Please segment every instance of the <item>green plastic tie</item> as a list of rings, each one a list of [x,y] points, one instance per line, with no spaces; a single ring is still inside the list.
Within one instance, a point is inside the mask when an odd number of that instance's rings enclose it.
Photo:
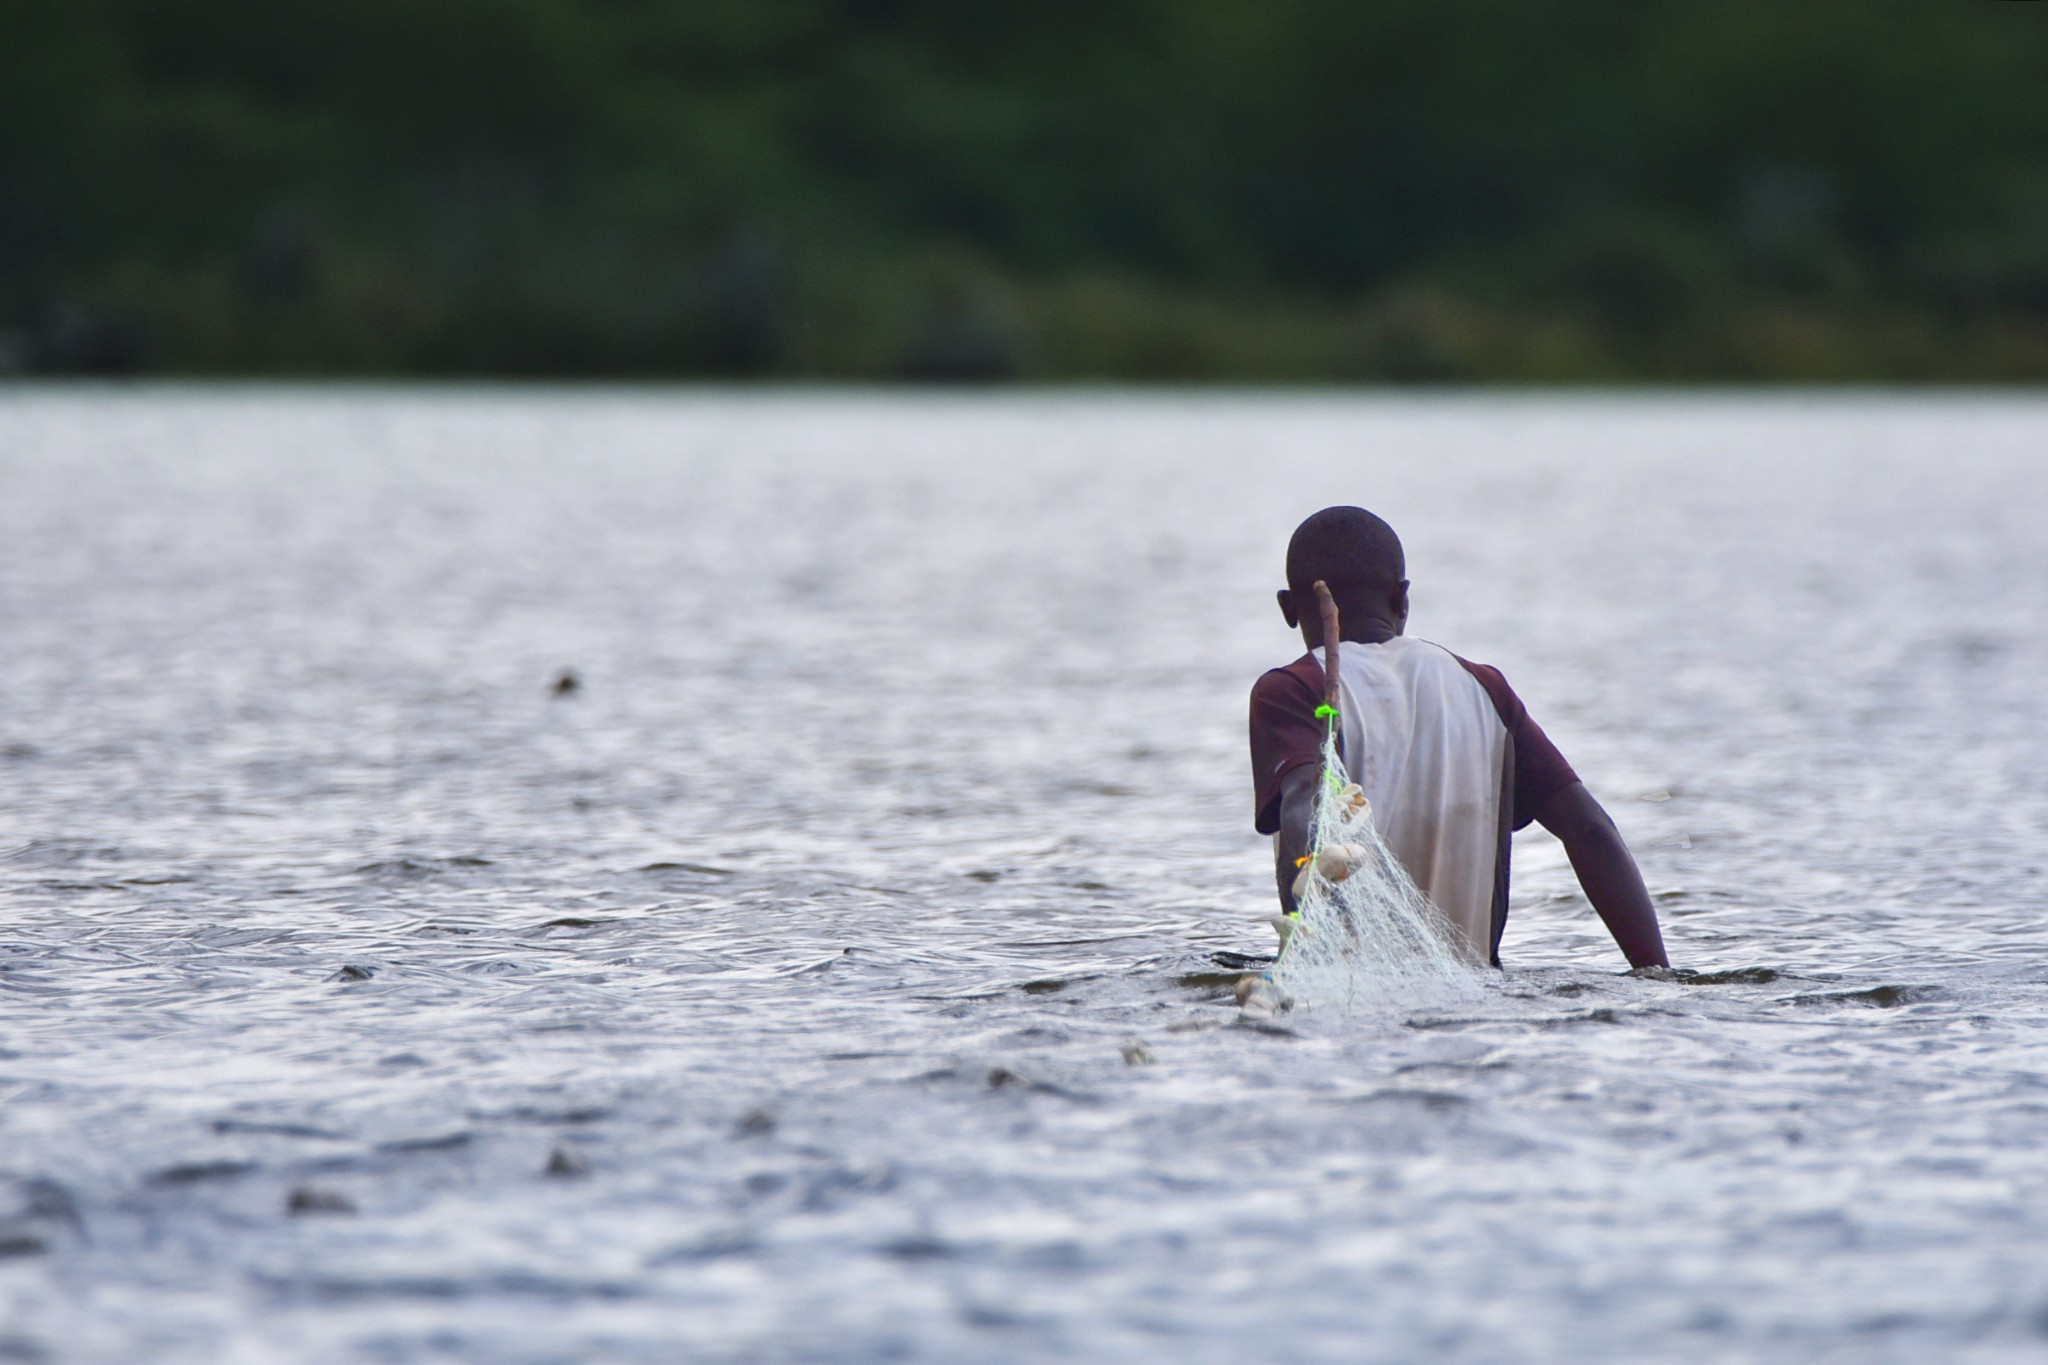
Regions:
[[[1326,703],[1322,703],[1317,706],[1313,714],[1317,719],[1335,719],[1339,714],[1338,708]]]

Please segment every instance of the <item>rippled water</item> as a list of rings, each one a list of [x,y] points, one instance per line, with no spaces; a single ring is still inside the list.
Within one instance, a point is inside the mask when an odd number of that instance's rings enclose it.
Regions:
[[[2038,1358],[2048,1347],[2048,925],[2048,403],[2031,399],[1006,397],[14,388],[0,404],[0,1361],[663,1361],[679,1359],[1897,1360]],[[1409,540],[1419,634],[1502,666],[1636,846],[1685,978],[1630,978],[1541,831],[1520,835],[1506,973],[1479,1003],[1380,1023],[1291,1015],[1278,1030],[1238,1022],[1227,955],[1268,950],[1269,855],[1252,829],[1242,710],[1253,677],[1298,652],[1270,602],[1291,525],[1333,500],[1383,511]]]

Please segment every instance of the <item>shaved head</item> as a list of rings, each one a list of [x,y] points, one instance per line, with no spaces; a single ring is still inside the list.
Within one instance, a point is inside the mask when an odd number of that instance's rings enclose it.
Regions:
[[[1326,581],[1339,598],[1361,589],[1389,589],[1405,581],[1405,557],[1399,537],[1385,521],[1360,507],[1336,506],[1319,511],[1302,522],[1291,537],[1286,556],[1286,575],[1290,590],[1308,599],[1317,580]]]

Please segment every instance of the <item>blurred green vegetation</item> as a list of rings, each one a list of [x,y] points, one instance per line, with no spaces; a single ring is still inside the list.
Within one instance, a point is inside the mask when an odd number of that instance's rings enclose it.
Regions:
[[[2048,5],[1992,0],[1461,0],[180,0],[0,0],[0,371],[187,373],[1188,379],[1256,381],[2048,379]]]

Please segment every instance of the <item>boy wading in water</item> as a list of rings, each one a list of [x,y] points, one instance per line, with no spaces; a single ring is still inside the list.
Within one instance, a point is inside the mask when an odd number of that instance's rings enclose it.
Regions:
[[[1562,841],[1582,888],[1633,967],[1668,966],[1655,913],[1636,864],[1612,821],[1495,668],[1466,661],[1439,646],[1407,637],[1408,594],[1403,547],[1391,527],[1363,508],[1333,506],[1303,521],[1289,543],[1280,609],[1290,627],[1299,626],[1310,653],[1259,678],[1251,695],[1250,730],[1258,831],[1275,835],[1276,876],[1283,912],[1294,912],[1292,887],[1313,829],[1325,723],[1315,712],[1325,693],[1322,623],[1312,585],[1326,582],[1339,610],[1339,745],[1350,778],[1364,788],[1379,835],[1419,888],[1443,914],[1464,957],[1497,967],[1508,902],[1510,834],[1534,820]]]

